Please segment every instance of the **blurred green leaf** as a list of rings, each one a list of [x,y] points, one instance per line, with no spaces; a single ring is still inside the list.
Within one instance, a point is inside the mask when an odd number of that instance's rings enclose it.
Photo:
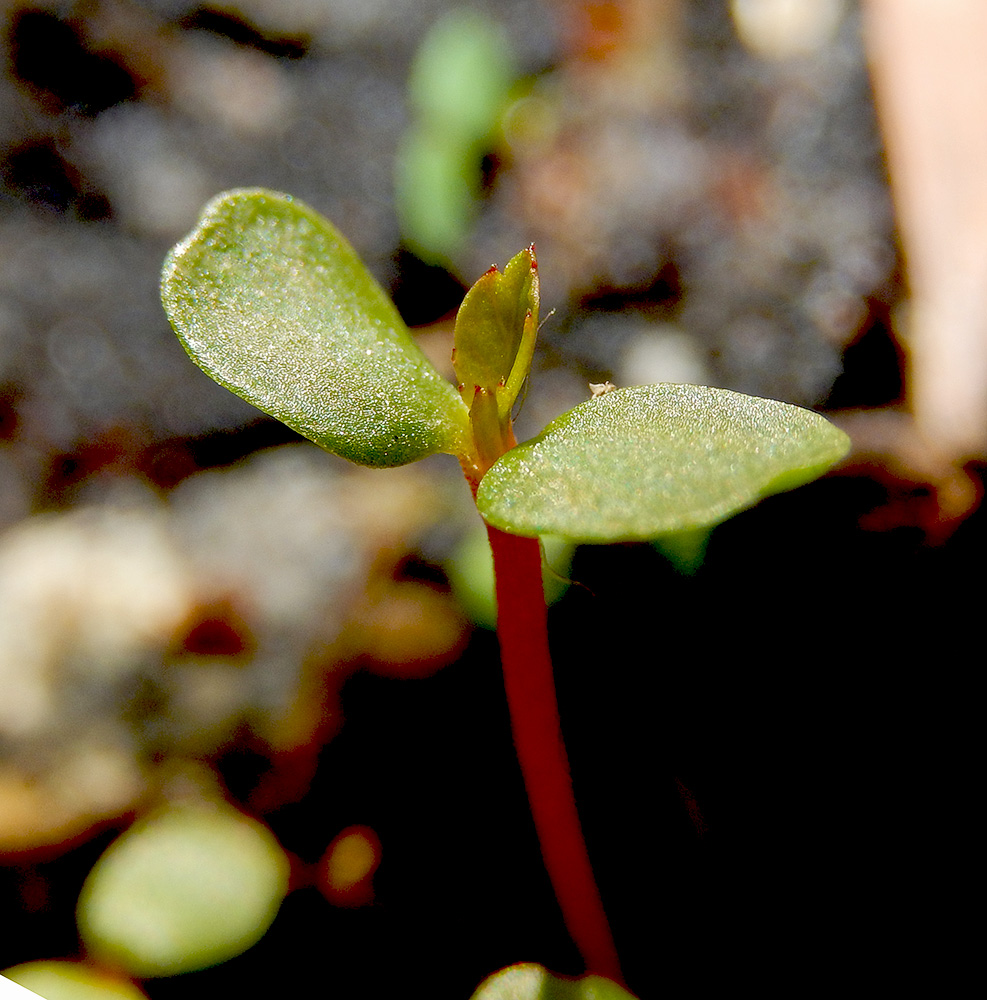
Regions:
[[[705,525],[697,528],[690,528],[661,535],[653,540],[653,547],[672,564],[679,573],[686,576],[694,575],[703,564],[712,532],[712,527]]]
[[[289,861],[268,829],[225,804],[168,807],[137,823],[112,843],[88,875],[78,902],[77,919],[80,933],[90,953],[110,965],[122,967],[138,977],[165,976],[204,968],[238,955],[260,939],[273,920],[288,888]]]
[[[501,115],[507,104],[515,72],[513,56],[501,25],[477,9],[460,8],[447,13],[430,29],[417,53],[409,75],[408,92],[414,119],[400,146],[396,162],[396,205],[405,239],[414,251],[430,262],[449,264],[467,237],[476,214],[482,181],[481,157],[488,152]]]
[[[430,29],[415,56],[409,76],[408,87],[411,106],[418,117],[441,130],[469,140],[483,138],[490,133],[501,111],[515,75],[514,59],[504,31],[498,23],[480,10],[463,7],[446,12]]]
[[[556,534],[582,543],[650,539],[662,534],[716,524],[768,495],[796,487],[821,475],[847,453],[850,439],[826,419],[800,407],[709,387],[664,384],[616,390],[585,402],[550,423],[541,434],[504,454],[481,479],[476,502],[483,517],[496,527],[521,535]]]
[[[79,962],[69,961],[35,961],[16,966],[1,972],[5,977],[48,1000],[146,1000],[146,996],[137,986]]]
[[[168,255],[163,272],[162,297],[169,319],[193,360],[216,381],[326,449],[359,464],[382,467],[405,464],[435,452],[459,454],[468,449],[468,414],[454,387],[437,372],[416,345],[391,301],[330,222],[290,196],[251,189],[223,193],[207,206],[195,230]]]
[[[496,628],[497,610],[493,557],[485,528],[478,522],[477,529],[466,533],[444,565],[450,584],[457,599],[473,623],[492,630]],[[542,539],[544,552],[543,583],[546,604],[551,605],[561,598],[570,585],[566,577],[570,570],[575,546],[565,540],[549,536]]]
[[[606,978],[588,975],[573,979],[556,976],[538,964],[522,963],[501,970],[486,979],[472,996],[471,1000],[636,1000],[632,994]]]
[[[402,136],[396,158],[396,205],[404,241],[420,258],[431,264],[449,266],[466,239],[476,215],[480,173],[478,154],[465,152],[455,138],[420,125]]]

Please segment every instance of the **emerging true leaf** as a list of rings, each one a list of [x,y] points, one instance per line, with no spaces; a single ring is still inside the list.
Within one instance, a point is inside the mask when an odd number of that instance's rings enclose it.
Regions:
[[[480,482],[476,503],[483,517],[497,528],[521,535],[555,534],[582,542],[637,540],[718,523],[768,495],[796,487],[821,475],[848,451],[849,438],[824,418],[800,407],[714,388],[685,385],[664,384],[620,389],[586,401],[549,424],[541,434],[506,453],[489,470]]]
[[[538,324],[539,290],[537,264],[533,246],[515,255],[501,274],[494,265],[469,289],[456,317],[454,367],[464,400],[471,406],[477,388],[496,395],[498,412],[503,420],[508,416],[530,366]]]
[[[515,444],[511,421],[511,409],[530,367],[537,330],[539,295],[537,264],[533,246],[513,257],[502,275],[494,265],[469,289],[457,314],[453,363],[464,404],[468,407],[474,447],[469,461],[472,467],[471,480],[475,483],[496,459]]]
[[[460,454],[469,450],[468,412],[451,384],[441,377],[416,345],[391,301],[365,268],[353,249],[326,219],[293,198],[256,188],[223,193],[207,206],[195,230],[168,255],[163,272],[162,297],[169,319],[193,360],[216,381],[326,449],[360,464],[383,467],[400,465],[439,451]]]

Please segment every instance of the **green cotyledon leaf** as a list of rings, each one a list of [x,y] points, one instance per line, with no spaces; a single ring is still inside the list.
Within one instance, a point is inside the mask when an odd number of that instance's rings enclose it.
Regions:
[[[564,977],[553,974],[542,966],[534,963],[520,963],[497,971],[482,982],[470,1000],[637,1000],[634,996],[625,989],[610,980],[600,976],[588,974],[577,978]]]
[[[166,257],[162,279],[162,298],[169,320],[192,359],[217,382],[329,451],[360,464],[381,467],[402,465],[439,451],[460,455],[469,449],[469,414],[454,387],[436,371],[415,343],[394,306],[351,247],[328,220],[292,197],[260,189],[241,189],[222,194],[207,205],[194,231]]]
[[[810,482],[832,466],[849,451],[849,438],[823,417],[801,407],[724,390],[690,385],[661,384],[613,390],[583,403],[550,423],[541,434],[504,454],[481,479],[476,506],[489,524],[518,535],[556,534],[578,542],[607,542],[650,539],[663,534],[717,524],[766,496]]]
[[[268,828],[224,803],[166,806],[134,824],[107,848],[87,877],[77,904],[77,924],[88,954],[109,968],[123,969],[140,978],[174,975],[207,967],[237,956],[256,943],[269,928],[289,888],[290,861]]]
[[[86,964],[76,960],[34,960],[2,971],[2,976],[23,987],[31,993],[18,992],[16,997],[8,996],[5,982],[0,979],[4,1000],[27,1000],[36,995],[49,1000],[147,1000],[146,994],[120,973]]]

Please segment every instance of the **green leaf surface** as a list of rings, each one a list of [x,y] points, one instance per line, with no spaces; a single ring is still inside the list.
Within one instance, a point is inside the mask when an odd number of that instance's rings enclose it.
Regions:
[[[86,879],[77,908],[78,927],[90,954],[141,978],[170,975],[204,968],[236,956],[260,939],[274,918],[288,888],[289,861],[268,829],[227,805],[169,807],[132,826],[106,850]]]
[[[25,963],[3,971],[3,976],[48,1000],[146,1000],[146,996],[137,986],[79,962],[52,960]],[[0,989],[0,995],[7,1000],[7,993]]]
[[[660,383],[617,390],[586,401],[550,423],[541,434],[504,454],[482,478],[476,501],[481,514],[493,526],[521,535],[555,534],[582,542],[645,540],[667,533],[714,525],[770,494],[794,488],[821,475],[848,452],[849,438],[824,418],[803,408],[715,388]]]
[[[438,451],[458,454],[466,450],[468,414],[454,387],[436,371],[415,343],[394,306],[349,245],[328,220],[292,197],[258,189],[244,189],[221,194],[207,206],[196,228],[166,259],[162,280],[162,298],[171,323],[192,359],[213,379],[329,451],[360,464],[381,467],[402,465]]]
[[[557,976],[539,965],[532,963],[521,963],[501,970],[485,979],[470,1000],[635,1000],[633,995],[608,979],[592,975],[587,975],[574,979]]]

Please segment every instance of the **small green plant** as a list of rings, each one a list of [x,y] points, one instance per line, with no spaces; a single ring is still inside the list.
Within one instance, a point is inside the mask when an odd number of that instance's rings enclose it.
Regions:
[[[207,206],[196,228],[167,258],[161,290],[169,319],[192,359],[215,380],[332,453],[370,467],[398,466],[440,451],[458,458],[488,532],[495,567],[499,638],[514,739],[545,861],[564,917],[591,977],[578,986],[551,977],[537,966],[517,966],[487,981],[477,995],[487,1000],[502,997],[627,996],[616,951],[582,837],[561,737],[548,645],[539,536],[547,534],[592,544],[647,539],[707,529],[768,495],[806,483],[830,468],[849,448],[846,436],[820,416],[792,405],[707,387],[666,384],[603,390],[554,421],[533,439],[516,444],[510,414],[530,368],[538,326],[539,280],[534,247],[521,251],[500,271],[493,267],[469,290],[457,315],[453,363],[459,387],[447,382],[421,353],[393,305],[345,240],[327,220],[291,197],[262,190],[237,190],[219,196]],[[612,981],[603,990],[595,976]]]
[[[188,799],[163,803],[129,828],[110,845],[87,876],[77,904],[76,923],[87,959],[29,962],[4,971],[4,976],[52,1000],[141,1000],[145,995],[133,980],[175,975],[208,967],[242,954],[266,932],[289,888],[290,862],[270,830],[204,789],[202,794],[189,794]]]

